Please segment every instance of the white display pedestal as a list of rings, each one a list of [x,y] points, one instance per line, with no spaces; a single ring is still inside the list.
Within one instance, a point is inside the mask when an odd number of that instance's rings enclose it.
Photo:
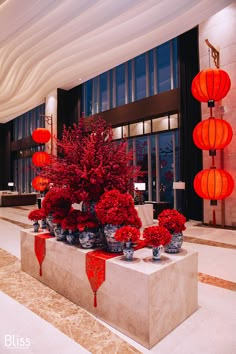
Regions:
[[[94,295],[86,274],[86,253],[93,250],[85,250],[58,241],[54,238],[46,239],[46,252],[42,267],[42,276],[39,275],[39,264],[34,252],[35,238],[35,232],[21,231],[21,264],[24,271],[91,313],[149,349],[151,348],[188,317],[198,309],[197,271],[197,252],[192,252],[182,249],[179,254],[172,255],[163,253],[161,261],[152,262],[152,249],[146,248],[135,251],[133,262],[124,261],[121,255],[106,261],[105,274],[105,280],[97,292],[97,307],[94,307]]]

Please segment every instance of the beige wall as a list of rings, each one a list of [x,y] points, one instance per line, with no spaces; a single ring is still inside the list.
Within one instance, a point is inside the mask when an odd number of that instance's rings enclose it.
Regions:
[[[224,169],[228,171],[236,181],[236,95],[236,3],[234,3],[207,20],[199,26],[200,69],[201,70],[209,67],[209,61],[208,47],[205,43],[205,39],[208,39],[216,48],[220,50],[220,68],[226,71],[229,75],[231,79],[231,88],[227,96],[220,102],[217,105],[213,112],[213,117],[221,117],[222,111],[219,106],[224,107],[223,119],[227,120],[232,126],[234,135],[230,144],[225,148],[223,153],[224,157]],[[225,225],[229,226],[236,225],[236,182],[235,183],[235,189],[231,195],[224,202],[218,201],[218,204],[216,208],[216,224],[224,224],[224,213],[225,215]],[[209,223],[212,219],[212,212],[213,208],[210,204],[210,202],[205,200],[204,203],[204,222]],[[203,169],[211,167],[211,159],[209,156],[208,152],[203,152]],[[209,118],[209,110],[205,102],[202,106],[202,118]],[[222,162],[220,158],[220,153],[218,150],[215,162],[216,167],[220,168]],[[212,58],[210,66],[215,67]],[[223,212],[224,208],[225,203],[225,213]]]

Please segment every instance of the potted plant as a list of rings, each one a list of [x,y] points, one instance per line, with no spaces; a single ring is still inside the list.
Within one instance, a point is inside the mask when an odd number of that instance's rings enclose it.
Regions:
[[[183,241],[183,236],[182,231],[186,230],[185,224],[186,220],[185,216],[176,210],[174,209],[164,209],[158,216],[158,221],[159,225],[164,227],[168,229],[172,236],[171,242],[167,245],[165,247],[165,252],[170,253],[177,253],[180,251]]]
[[[50,165],[42,166],[40,175],[48,178],[53,185],[62,188],[65,184],[70,190],[73,198],[73,202],[80,203],[81,201],[89,203],[98,201],[103,193],[108,190],[116,189],[123,193],[128,192],[133,193],[134,187],[134,182],[138,177],[143,175],[139,167],[132,164],[133,156],[133,152],[129,149],[127,140],[122,140],[119,144],[113,140],[113,131],[111,125],[108,125],[102,117],[87,119],[81,117],[78,124],[75,124],[71,127],[64,127],[62,134],[62,138],[56,140],[56,144],[58,155],[53,157]]]
[[[161,254],[161,247],[163,247],[168,244],[171,240],[171,236],[172,237],[170,233],[165,227],[161,226],[152,226],[145,228],[145,229],[143,233],[143,237],[147,242],[148,245],[152,246],[153,254],[153,260],[160,260]]]
[[[140,230],[135,227],[129,226],[124,226],[117,230],[116,231],[114,236],[116,240],[116,241],[123,242],[125,245],[123,252],[124,255],[126,260],[131,261],[133,258],[134,249],[131,247],[132,243],[136,243],[139,240],[140,236]]]
[[[47,216],[47,222],[49,226],[50,233],[54,235],[54,224],[61,224],[62,221],[66,216],[71,208],[72,202],[71,194],[69,190],[66,188],[62,188],[52,187],[47,193],[43,200],[42,205],[43,209],[44,209]]]
[[[32,221],[33,221],[34,232],[38,232],[39,230],[40,225],[38,221],[43,219],[45,217],[44,212],[42,209],[35,209],[37,210],[32,210],[28,215],[28,219]]]
[[[114,236],[117,229],[123,226],[132,226],[138,229],[142,226],[142,224],[134,205],[133,197],[128,193],[122,193],[114,189],[115,190],[108,191],[103,194],[99,201],[96,205],[95,210],[97,218],[104,227],[104,232],[108,246],[108,250],[111,252],[121,252],[124,245],[120,242],[115,240]]]

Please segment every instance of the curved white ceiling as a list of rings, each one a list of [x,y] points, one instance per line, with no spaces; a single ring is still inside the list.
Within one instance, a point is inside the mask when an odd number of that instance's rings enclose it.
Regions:
[[[69,89],[95,76],[192,28],[231,3],[232,0],[138,0],[13,0],[0,0],[0,122],[4,123],[29,110],[41,103],[50,92],[56,88]]]

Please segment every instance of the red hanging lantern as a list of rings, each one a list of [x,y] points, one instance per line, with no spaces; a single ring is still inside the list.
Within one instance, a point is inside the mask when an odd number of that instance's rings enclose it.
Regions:
[[[50,155],[46,152],[37,152],[33,154],[32,159],[32,163],[36,166],[41,167],[49,164],[50,162]]]
[[[233,136],[233,132],[230,124],[226,121],[222,119],[210,117],[209,118],[197,124],[193,132],[193,140],[196,146],[200,149],[204,150],[208,150],[211,156],[215,155],[215,150],[225,148],[230,142]]]
[[[208,102],[208,107],[214,107],[214,101],[218,101],[225,97],[229,91],[231,85],[231,81],[228,75],[224,70],[219,69],[215,69],[209,68],[211,69],[206,69],[198,73],[194,78],[192,82],[192,88],[191,86],[192,93],[195,98],[201,102]]]
[[[49,182],[47,178],[42,177],[38,176],[36,176],[32,181],[32,186],[35,190],[43,192],[41,191],[44,191],[47,187]]]
[[[211,169],[202,170],[195,176],[194,181],[194,187],[195,191],[201,198],[211,200],[211,205],[217,205],[217,200],[221,200],[227,198],[232,192],[234,188],[234,181],[231,175],[226,171],[222,169],[217,169],[214,167],[209,168]]]
[[[32,138],[35,142],[40,143],[47,143],[50,139],[51,138],[51,134],[49,130],[45,128],[38,128],[34,130],[32,134]]]

